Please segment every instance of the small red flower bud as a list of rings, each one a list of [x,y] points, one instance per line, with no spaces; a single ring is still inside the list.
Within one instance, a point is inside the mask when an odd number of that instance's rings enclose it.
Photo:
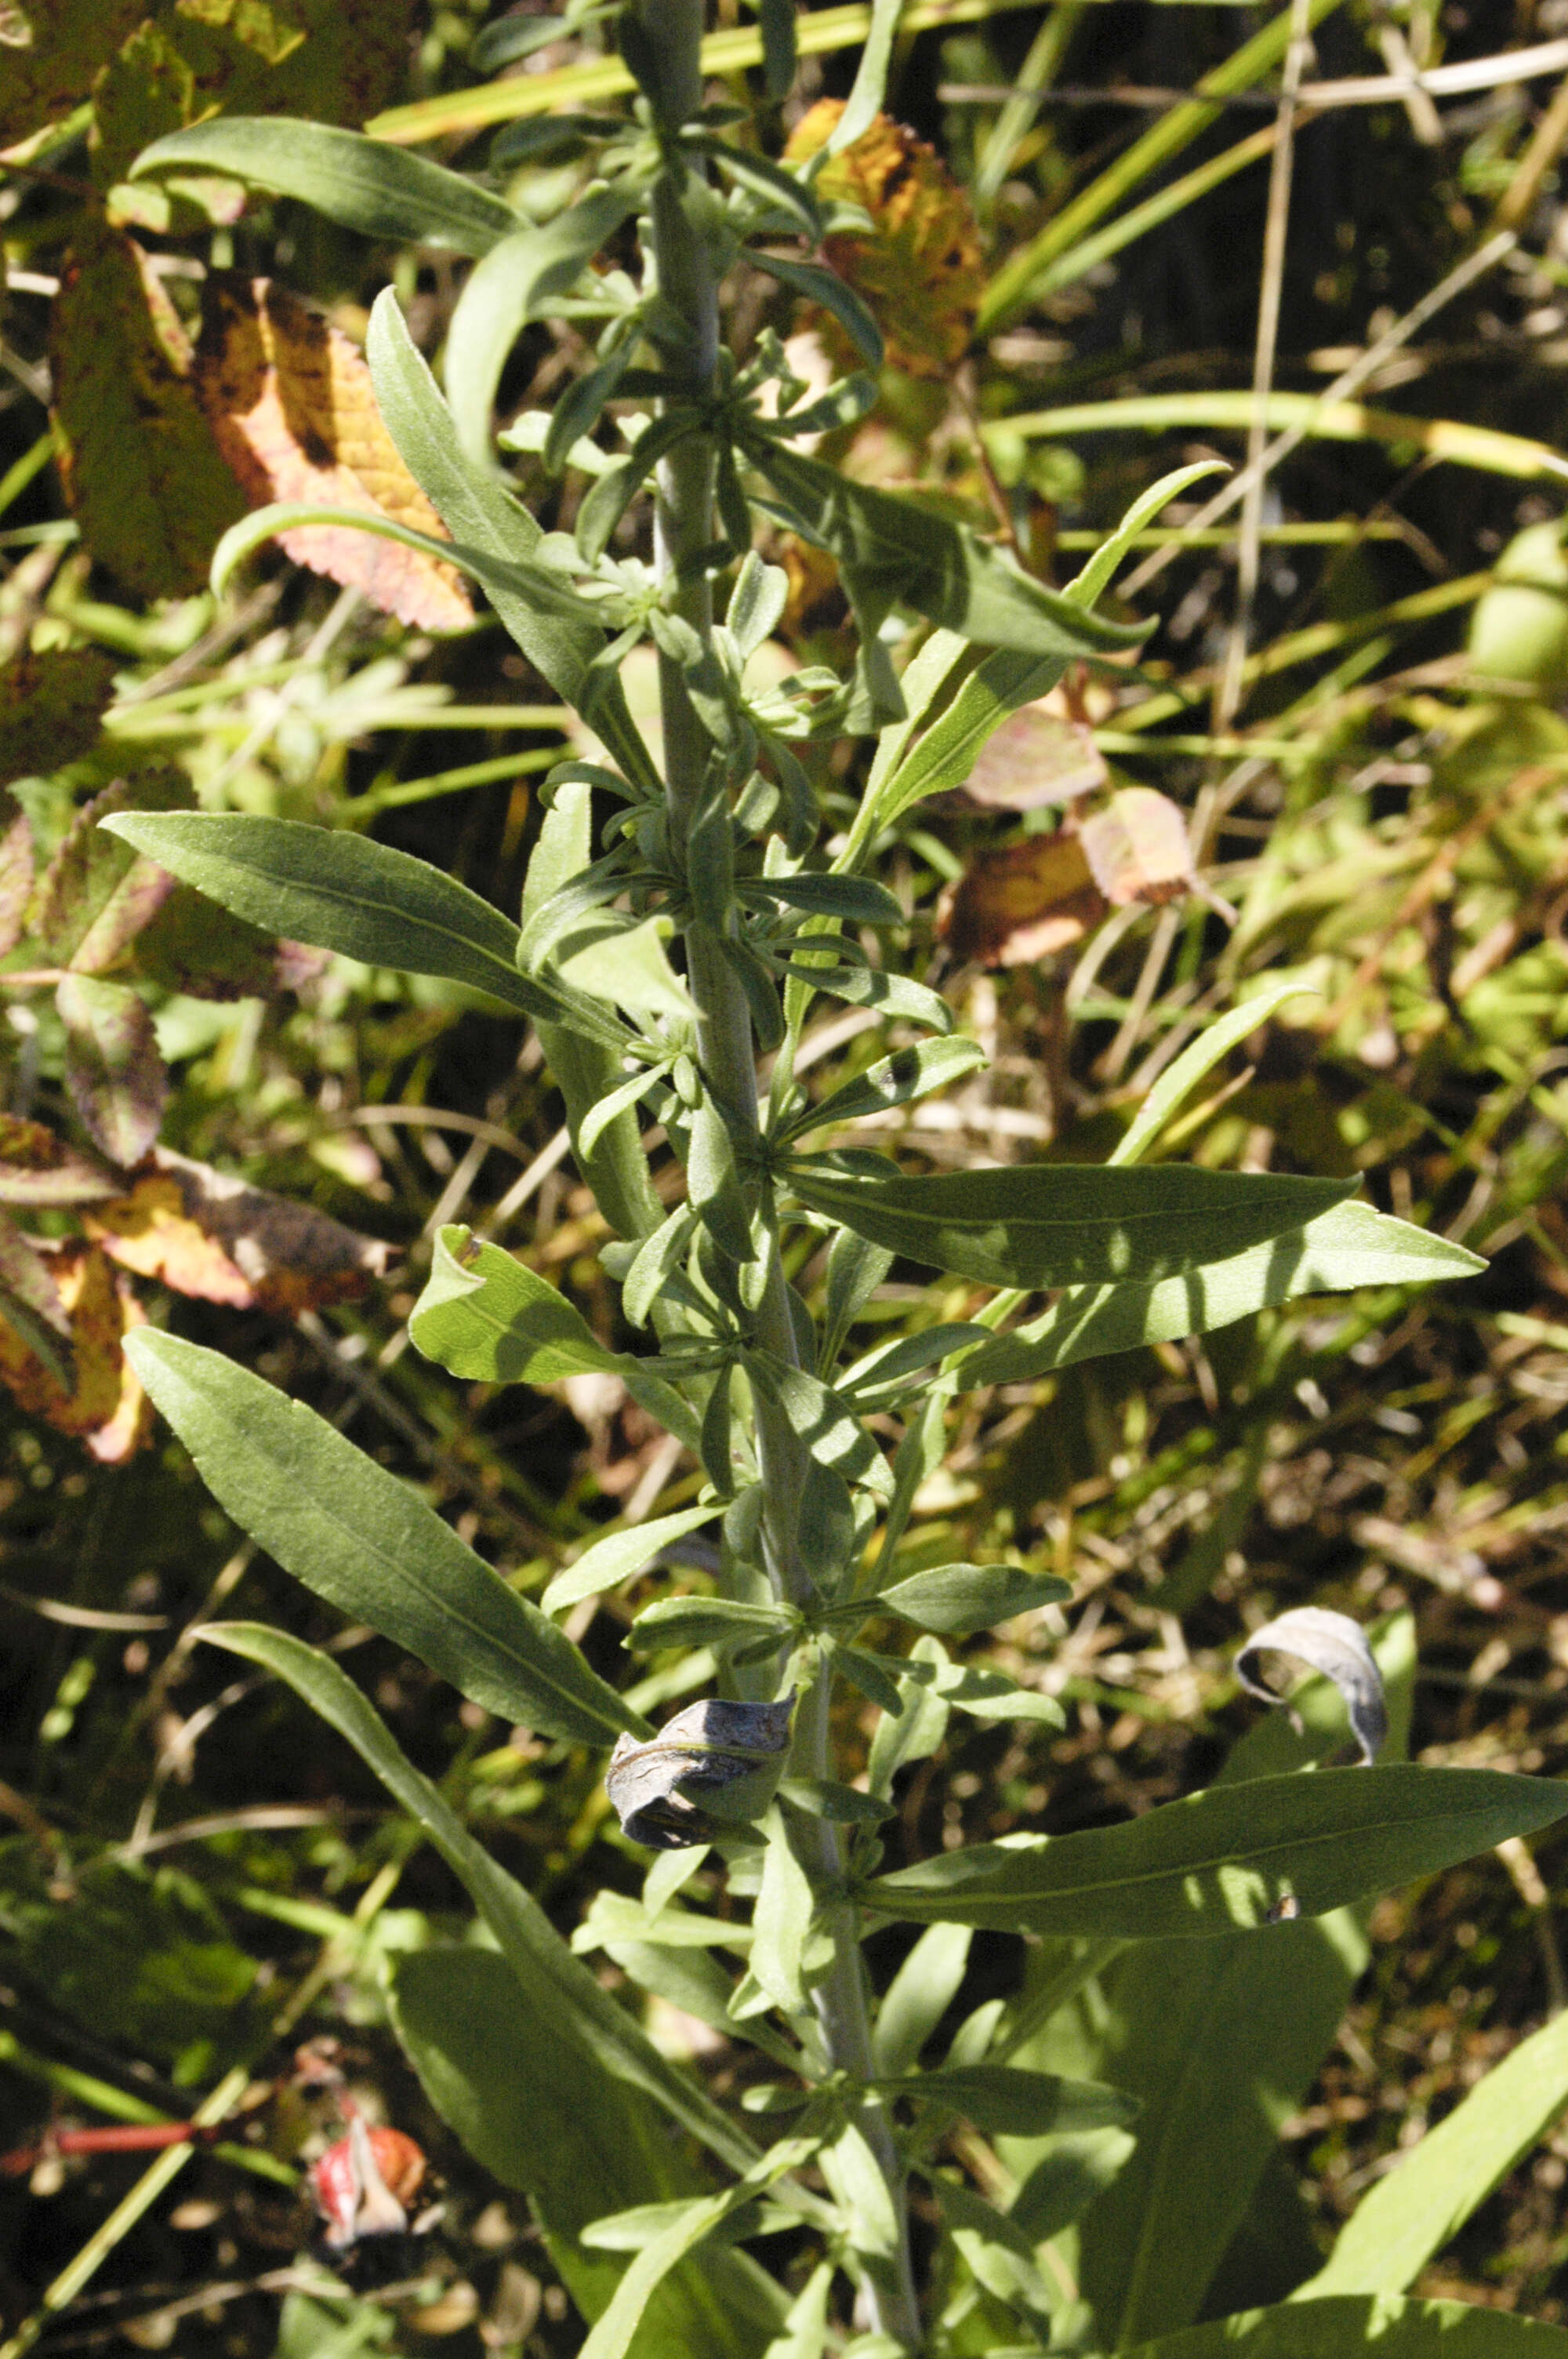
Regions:
[[[408,2209],[426,2174],[426,2158],[415,2140],[389,2127],[371,2128],[357,2117],[351,2122],[348,2133],[321,2155],[311,2174],[315,2197],[327,2223],[325,2242],[333,2250],[346,2250],[365,2236],[402,2233],[408,2226]]]

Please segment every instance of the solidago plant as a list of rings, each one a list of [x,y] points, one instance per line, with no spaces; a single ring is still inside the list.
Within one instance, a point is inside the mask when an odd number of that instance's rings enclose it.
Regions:
[[[450,541],[317,509],[267,509],[231,531],[216,557],[220,582],[259,540],[300,524],[352,521],[461,568],[531,664],[581,716],[596,757],[561,763],[520,912],[359,834],[227,814],[120,814],[114,832],[238,916],[294,940],[463,984],[537,1027],[579,1161],[614,1234],[602,1254],[638,1349],[609,1349],[563,1295],[500,1246],[449,1228],[439,1242],[413,1334],[454,1374],[524,1384],[611,1371],[689,1451],[707,1479],[693,1506],[611,1534],[561,1571],[536,1605],[480,1560],[416,1495],[303,1407],[220,1356],[146,1329],[129,1345],[149,1393],[237,1522],[323,1597],[412,1652],[477,1704],[546,1737],[598,1749],[632,1840],[651,1852],[640,1902],[601,1893],[569,1947],[386,1732],[330,1657],[261,1625],[205,1634],[290,1682],[359,1750],[470,1893],[490,1938],[403,1957],[390,1974],[398,2030],[434,2104],[503,2182],[525,2191],[585,2319],[587,2359],[1123,2350],[1197,2358],[1240,2343],[1261,2358],[1433,2351],[1503,2358],[1557,2332],[1497,2312],[1405,2299],[1423,2264],[1568,2095],[1568,2046],[1553,2026],[1382,2181],[1315,2277],[1278,2217],[1270,2157],[1280,2120],[1308,2087],[1367,1951],[1361,1902],[1568,1810],[1557,1785],[1486,1771],[1322,1766],[1344,1738],[1343,1690],[1368,1764],[1384,1734],[1379,1669],[1400,1670],[1407,1634],[1292,1616],[1269,1636],[1327,1675],[1292,1733],[1277,1715],[1210,1789],[1125,1824],[1059,1837],[1021,1834],[886,1872],[881,1833],[902,1769],[930,1756],[953,1712],[1053,1723],[1057,1708],[954,1644],[1068,1593],[1054,1578],[1010,1563],[912,1569],[910,1518],[965,1389],[1196,1332],[1313,1292],[1460,1276],[1478,1266],[1460,1250],[1355,1202],[1339,1180],[1225,1173],[1144,1160],[1179,1102],[1292,986],[1265,990],[1168,1069],[1104,1168],[1044,1162],[935,1175],[825,1142],[984,1061],[938,995],[899,970],[903,910],[871,871],[903,812],[967,777],[988,736],[1073,663],[1137,645],[1096,607],[1133,534],[1194,471],[1158,484],[1065,590],[1032,579],[1011,558],[925,508],[849,481],[812,453],[823,432],[864,414],[882,356],[877,322],[819,256],[824,235],[864,220],[815,192],[823,164],[876,118],[898,7],[880,0],[850,99],[824,150],[794,167],[771,158],[757,124],[707,97],[699,62],[703,0],[604,7],[640,93],[622,114],[550,117],[504,134],[503,160],[584,158],[582,194],[542,229],[488,186],[359,135],[304,123],[216,120],[158,142],[137,172],[219,172],[316,207],[350,230],[473,259],[445,351],[445,397],[384,292],[370,321],[369,359],[381,413]],[[597,334],[591,366],[511,440],[576,480],[575,530],[545,533],[509,490],[491,413],[507,354],[527,322],[565,314]],[[661,1730],[590,1669],[557,1618],[703,1530],[717,1567],[712,1593],[649,1605],[628,1643],[666,1670],[642,1693],[682,1699]],[[779,623],[786,579],[755,545],[783,528],[828,552],[859,625],[850,676],[801,669],[756,685],[752,660]],[[865,366],[823,391],[793,375],[770,332],[731,348],[721,287],[758,269],[834,315]],[[718,2028],[758,2061],[732,2112],[654,2044],[585,1956]],[[873,1011],[887,1051],[814,1098],[796,1077],[802,1027],[819,995]],[[860,1314],[895,1265],[967,1280],[979,1308],[865,1351]],[[943,2041],[976,1928],[1029,1937],[1025,1980]],[[816,787],[826,747],[871,740],[853,824],[825,841]],[[643,737],[622,685],[626,656],[645,640],[657,652],[660,751]],[[770,97],[795,71],[790,0],[760,0]],[[875,1721],[866,1768],[835,1759],[835,1695],[851,1690]],[[878,1997],[862,1939],[889,1922],[922,1929]],[[685,1185],[655,1191],[641,1136],[662,1125]],[[1401,1747],[1404,1690],[1391,1675],[1387,1757]],[[827,1247],[810,1308],[790,1272]],[[751,1911],[697,1905],[722,1882]],[[491,63],[537,20],[490,35]]]

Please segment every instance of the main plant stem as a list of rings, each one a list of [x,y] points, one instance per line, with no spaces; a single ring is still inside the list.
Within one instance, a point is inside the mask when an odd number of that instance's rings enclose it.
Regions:
[[[661,293],[681,316],[686,340],[665,345],[660,357],[701,398],[715,387],[719,348],[718,286],[703,227],[674,171],[665,171],[655,187],[652,202],[654,255]],[[833,1940],[833,1964],[812,1993],[829,2063],[856,2080],[870,2080],[873,2066],[868,1994],[860,1949],[858,1911],[843,1895],[844,1862],[837,1831],[827,1820],[806,1821],[807,1870]],[[697,1009],[697,1048],[704,1082],[732,1125],[758,1131],[759,1093],[750,1013],[743,990],[714,932],[695,924],[686,933],[688,991]],[[709,446],[695,436],[678,444],[657,471],[655,558],[667,607],[706,639],[714,624],[710,579],[690,563],[713,539],[713,462]],[[886,2109],[871,2096],[856,2116],[886,2184],[896,2228],[892,2252],[861,2256],[870,2325],[915,2351],[922,2339],[910,2259],[903,2179]],[[806,1450],[778,1407],[755,1396],[759,1468],[765,1500],[762,1535],[774,1592],[793,1603],[808,1603],[812,1588],[795,1549],[795,1523],[806,1463]],[[641,0],[641,21],[658,62],[664,128],[671,133],[696,115],[703,101],[700,56],[704,0]],[[677,664],[660,654],[660,690],[668,815],[677,856],[682,853],[712,750]],[[823,1779],[831,1770],[829,1675],[820,1669],[798,1700],[793,1764],[799,1776]],[[793,1365],[799,1357],[776,1234],[769,1235],[765,1290],[755,1318],[760,1348]]]

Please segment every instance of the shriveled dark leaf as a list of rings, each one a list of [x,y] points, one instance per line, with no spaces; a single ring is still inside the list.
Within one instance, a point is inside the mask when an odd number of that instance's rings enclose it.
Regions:
[[[97,1207],[84,1221],[89,1232],[118,1264],[181,1293],[242,1309],[260,1308],[287,1315],[357,1297],[385,1270],[395,1250],[385,1243],[361,1235],[311,1207],[272,1193],[160,1147],[153,1148],[154,1169],[138,1176],[129,1194]]]
[[[67,1035],[65,1074],[68,1091],[92,1138],[114,1162],[127,1167],[138,1162],[155,1140],[168,1093],[168,1079],[147,1009],[133,989],[91,976],[67,973],[57,989],[57,1006]]]
[[[1261,1658],[1271,1652],[1291,1656],[1332,1680],[1344,1699],[1350,1725],[1366,1764],[1371,1766],[1387,1736],[1389,1724],[1381,1675],[1363,1628],[1350,1617],[1332,1610],[1309,1606],[1290,1610],[1254,1631],[1235,1659],[1236,1675],[1249,1693],[1276,1704],[1283,1700],[1261,1677]]]
[[[187,886],[175,884],[155,917],[136,938],[132,957],[135,973],[168,990],[221,1002],[300,989],[318,979],[330,962],[327,955],[299,943],[279,942]]]
[[[782,1770],[794,1701],[747,1703],[709,1699],[684,1708],[650,1741],[640,1743],[628,1734],[618,1738],[606,1777],[606,1791],[627,1835],[656,1850],[688,1848],[711,1839],[715,1816],[731,1823],[751,1819],[764,1807]]]
[[[100,719],[112,696],[114,659],[103,650],[54,648],[40,652],[24,649],[0,667],[0,783],[29,775],[52,773],[88,752],[98,738]]]

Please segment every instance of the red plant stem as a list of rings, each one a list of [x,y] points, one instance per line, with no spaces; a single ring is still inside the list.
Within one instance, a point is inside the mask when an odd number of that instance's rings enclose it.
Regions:
[[[17,2177],[28,2172],[48,2154],[66,2155],[163,2149],[184,2143],[213,2143],[222,2134],[223,2125],[200,2125],[181,2120],[164,2123],[117,2125],[52,2132],[46,2137],[0,2156],[0,2175]]]

